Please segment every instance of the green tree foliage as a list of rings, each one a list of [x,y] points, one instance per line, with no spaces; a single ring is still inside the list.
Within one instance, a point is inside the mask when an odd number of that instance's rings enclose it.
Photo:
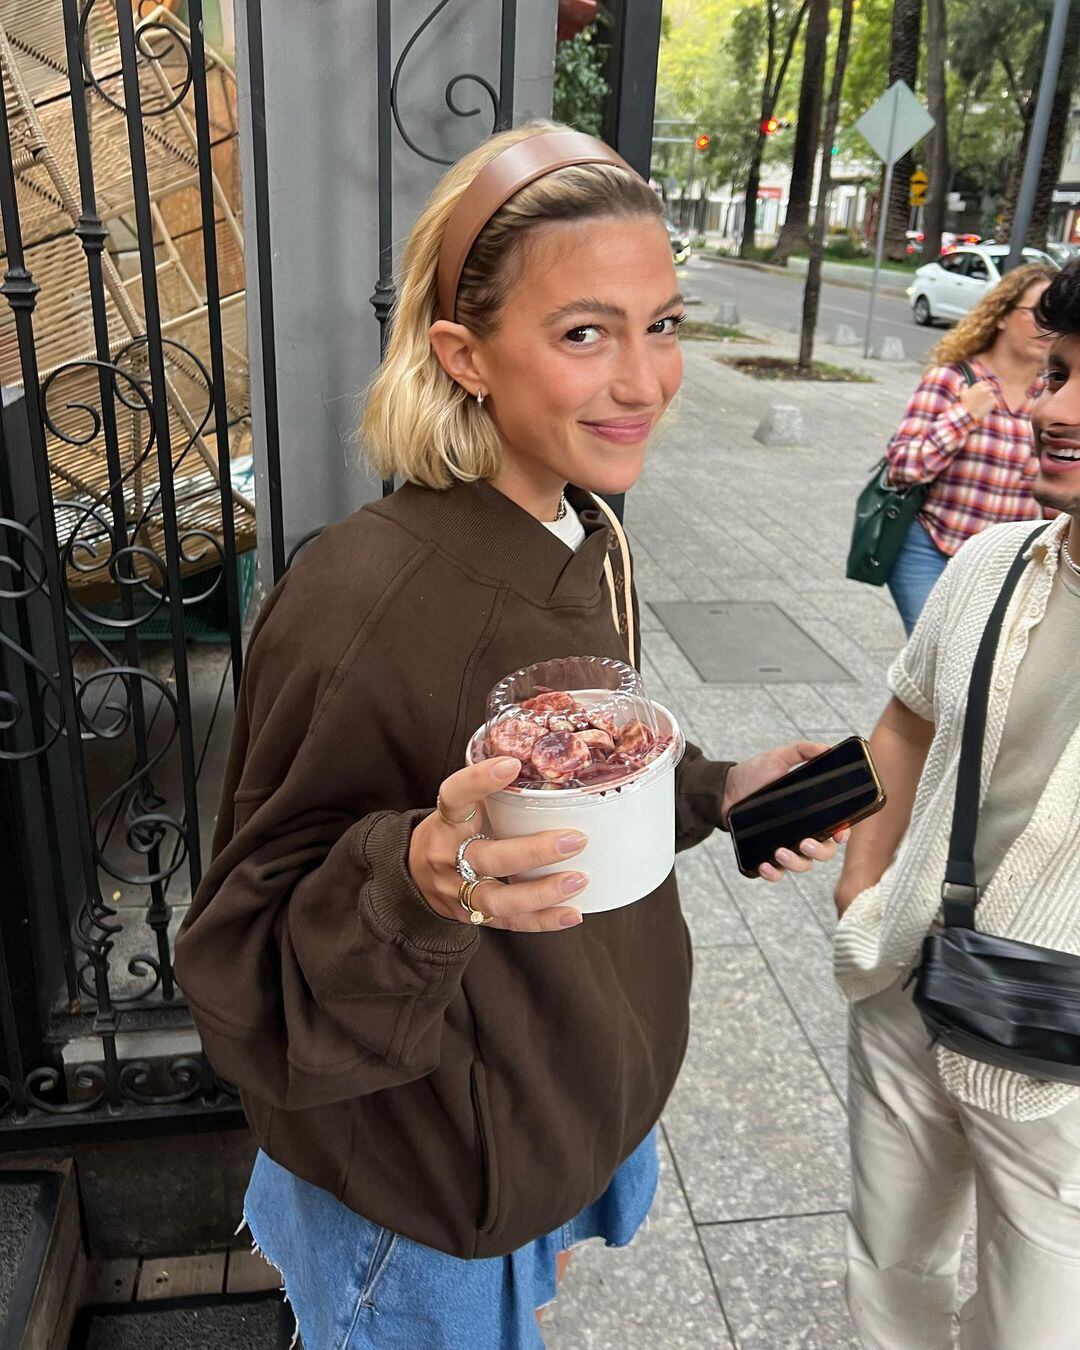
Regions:
[[[657,118],[683,118],[687,145],[656,145],[653,173],[662,181],[672,179],[685,184],[691,170],[710,187],[728,182],[739,185],[746,182],[757,138],[765,43],[764,8],[760,0],[669,0],[664,9],[669,22],[661,44],[658,73]],[[766,163],[790,155],[790,145],[775,136],[766,144]],[[690,143],[693,131],[707,131],[712,139],[706,154],[694,156]],[[681,128],[664,128],[678,134]]]
[[[557,44],[554,80],[553,114],[556,120],[585,133],[598,137],[601,133],[608,87],[604,74],[608,46],[602,39],[599,24],[593,24],[568,40]]]
[[[947,84],[951,186],[973,206],[985,199],[989,203],[980,227],[985,231],[991,230],[1003,197],[1015,189],[1025,118],[1031,116],[1053,0],[947,0]],[[859,156],[866,154],[865,144],[854,128],[854,122],[886,88],[893,0],[856,0],[852,41],[841,112],[840,147]],[[928,143],[916,147],[915,156],[921,167],[926,167]],[[926,100],[925,76],[922,71],[916,92]]]

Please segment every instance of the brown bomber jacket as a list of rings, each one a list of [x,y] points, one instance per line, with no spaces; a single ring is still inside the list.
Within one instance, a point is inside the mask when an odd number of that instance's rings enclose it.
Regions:
[[[569,493],[588,534],[577,554],[488,483],[437,492],[409,485],[324,532],[298,560],[264,607],[249,649],[211,863],[177,939],[176,968],[208,1055],[222,1076],[239,1085],[257,1141],[275,1160],[379,1225],[462,1258],[502,1255],[560,1226],[595,1199],[660,1115],[681,1064],[687,1036],[691,954],[673,874],[649,897],[624,909],[590,916],[574,929],[547,935],[512,934],[443,919],[428,907],[406,868],[409,837],[446,775],[463,765],[466,740],[484,718],[487,690],[507,673],[539,660],[576,653],[626,659],[625,642],[615,630],[602,567],[611,532],[587,494]],[[677,846],[696,844],[718,824],[726,769],[689,746],[677,775]]]

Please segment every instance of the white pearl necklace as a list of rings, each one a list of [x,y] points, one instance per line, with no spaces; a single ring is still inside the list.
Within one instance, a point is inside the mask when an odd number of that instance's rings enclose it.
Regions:
[[[1061,549],[1062,555],[1066,563],[1075,574],[1080,575],[1080,565],[1077,564],[1072,557],[1068,545],[1068,531],[1063,539]]]

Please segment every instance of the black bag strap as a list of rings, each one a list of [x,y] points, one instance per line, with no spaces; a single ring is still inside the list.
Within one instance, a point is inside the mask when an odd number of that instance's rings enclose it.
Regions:
[[[1027,551],[1048,526],[1044,522],[1025,540],[1004,581],[982,635],[971,674],[962,739],[949,853],[942,893],[945,924],[974,928],[974,911],[979,899],[974,860],[981,793],[981,769],[991,678],[1001,630],[1012,596],[1027,565]]]
[[[968,386],[972,386],[978,382],[978,377],[968,362],[963,360],[956,363],[964,376]]]

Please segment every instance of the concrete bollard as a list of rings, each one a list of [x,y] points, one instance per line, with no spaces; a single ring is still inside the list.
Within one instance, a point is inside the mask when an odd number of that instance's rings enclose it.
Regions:
[[[891,336],[882,339],[874,349],[873,354],[877,359],[885,361],[902,361],[906,359],[902,338]]]
[[[792,405],[770,404],[765,415],[754,433],[754,439],[766,446],[797,446],[805,443],[805,433],[801,411],[798,407]]]
[[[833,343],[836,347],[853,348],[860,346],[862,341],[855,329],[850,325],[842,323],[836,327]]]
[[[736,327],[739,322],[739,312],[735,302],[720,302],[713,318],[713,325],[727,327]]]

